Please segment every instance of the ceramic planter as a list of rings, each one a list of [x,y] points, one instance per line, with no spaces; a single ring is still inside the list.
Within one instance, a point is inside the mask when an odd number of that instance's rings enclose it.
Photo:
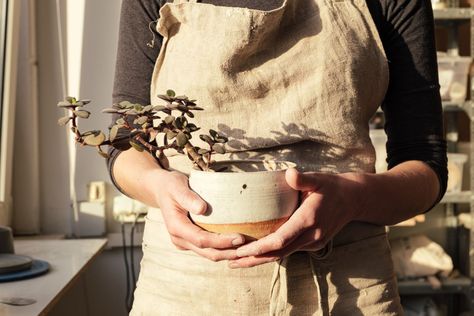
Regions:
[[[209,172],[194,170],[190,173],[189,182],[191,189],[200,195],[208,204],[207,214],[190,216],[196,224],[209,231],[220,233],[226,233],[237,232],[253,239],[258,239],[274,231],[279,227],[291,216],[298,204],[298,192],[290,187],[285,180],[285,170],[291,167],[295,167],[295,163],[287,162],[250,160],[217,161],[212,168],[217,170],[223,167],[228,167],[224,172]]]

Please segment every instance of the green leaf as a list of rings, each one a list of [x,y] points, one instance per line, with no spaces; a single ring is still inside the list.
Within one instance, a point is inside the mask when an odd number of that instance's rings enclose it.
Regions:
[[[138,117],[138,118],[134,120],[134,124],[141,125],[147,122],[148,121],[148,117],[146,116],[142,116]]]
[[[61,101],[59,102],[58,102],[57,106],[59,107],[66,108],[70,107],[74,107],[74,105],[73,105],[69,102],[65,101]]]
[[[173,110],[174,110],[178,109],[179,105],[179,104],[172,102],[174,103],[172,103],[168,105],[168,109]]]
[[[175,132],[174,132],[170,130],[166,132],[166,136],[168,140],[171,140],[179,134]]]
[[[84,105],[86,105],[90,103],[92,101],[89,99],[83,99],[79,101]]]
[[[202,108],[197,106],[188,106],[188,109],[191,110],[201,111],[205,109]]]
[[[158,106],[154,106],[153,109],[153,111],[158,111],[156,112],[161,111],[167,109],[165,106],[159,105]]]
[[[123,101],[119,103],[119,105],[120,107],[125,109],[126,108],[130,108],[134,106],[135,105],[128,101]]]
[[[220,143],[224,143],[228,142],[228,138],[224,136],[220,135],[216,137],[215,140],[216,142]]]
[[[148,105],[144,107],[143,110],[144,112],[148,112],[152,110],[154,106],[152,105]]]
[[[164,119],[165,124],[166,123],[167,124],[171,124],[175,121],[175,117],[170,115],[168,116]]]
[[[202,155],[206,154],[210,152],[210,150],[202,148],[198,150],[198,154]]]
[[[99,155],[100,155],[104,158],[109,158],[109,155],[101,150],[99,148],[98,151]]]
[[[105,113],[118,113],[119,109],[118,111],[116,108],[105,108],[100,112]]]
[[[174,91],[170,89],[166,91],[167,96],[171,97],[172,98],[176,96],[176,95],[175,91]]]
[[[89,118],[90,114],[90,112],[85,110],[77,110],[72,112],[77,116],[81,118],[85,118],[83,119]]]
[[[194,118],[194,114],[192,112],[188,111],[184,113],[191,118]]]
[[[184,116],[180,116],[176,118],[174,124],[178,129],[181,129],[187,126],[188,123],[186,118]]]
[[[184,147],[188,141],[188,138],[186,136],[183,132],[179,132],[176,137],[176,142],[179,147]]]
[[[58,123],[60,126],[64,126],[68,123],[71,118],[72,117],[66,116],[64,117],[60,117],[62,118],[58,119]]]
[[[140,152],[143,152],[144,151],[143,147],[142,147],[137,143],[133,141],[131,141],[129,142],[132,147],[136,150]]]
[[[204,134],[199,136],[201,140],[202,140],[207,143],[212,144],[214,144],[214,140],[209,136]]]
[[[74,97],[68,96],[67,98],[66,96],[66,101],[72,104],[75,104],[77,101],[78,100]]]
[[[106,135],[101,132],[97,133],[99,134],[92,133],[94,134],[90,134],[85,137],[84,138],[84,143],[91,146],[98,146],[102,144],[106,139]]]
[[[155,141],[156,137],[158,134],[159,133],[157,133],[153,132],[155,133],[150,133],[149,136],[149,141],[150,143]]]
[[[215,144],[212,146],[212,150],[213,150],[218,153],[221,154],[225,154],[225,150],[223,146],[220,144]]]
[[[118,125],[113,125],[111,129],[109,134],[109,138],[110,142],[113,142],[115,139],[118,133],[120,126]]]
[[[187,128],[188,128],[190,132],[194,132],[200,129],[201,128],[198,128],[195,124],[191,123],[190,122],[187,126]]]
[[[157,97],[163,100],[168,101],[172,101],[172,100],[169,96],[165,95],[163,95],[159,94],[158,96],[157,94]]]
[[[118,118],[120,119],[116,120],[116,124],[123,125],[125,124],[125,120],[122,118]]]
[[[215,130],[211,129],[210,128],[209,133],[214,139],[218,136],[218,134]]]

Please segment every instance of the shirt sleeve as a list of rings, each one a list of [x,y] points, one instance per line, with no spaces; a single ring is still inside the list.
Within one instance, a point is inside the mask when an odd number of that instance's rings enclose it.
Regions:
[[[150,103],[150,84],[155,62],[161,47],[162,38],[156,31],[156,22],[159,16],[159,10],[162,4],[163,0],[123,0],[120,15],[119,37],[114,80],[113,94],[112,98],[114,104],[124,101],[128,101],[145,105]],[[107,166],[113,184],[123,193],[124,193],[117,184],[113,175],[113,166],[116,159],[122,150],[110,146],[108,152]],[[112,125],[116,120],[118,116],[113,116]]]
[[[390,78],[389,87],[382,108],[385,118],[385,129],[388,138],[387,147],[387,160],[389,169],[403,162],[410,160],[423,161],[435,171],[440,183],[440,191],[436,203],[440,201],[446,191],[448,174],[447,167],[446,142],[444,136],[442,106],[439,89],[433,13],[430,0],[368,0],[369,8],[373,16],[381,37],[389,64]]]

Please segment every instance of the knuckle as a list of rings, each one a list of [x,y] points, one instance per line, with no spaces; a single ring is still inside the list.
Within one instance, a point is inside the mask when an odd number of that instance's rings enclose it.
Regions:
[[[213,251],[208,255],[208,259],[214,262],[218,262],[222,260],[222,258],[215,252]]]
[[[204,248],[207,240],[205,236],[199,234],[199,235],[196,236],[193,241],[194,245],[199,248]]]
[[[315,226],[316,222],[315,217],[313,216],[308,216],[304,218],[303,223],[303,227],[305,228],[309,228]]]
[[[177,236],[179,235],[178,232],[179,232],[178,225],[176,223],[172,222],[170,223],[168,223],[167,227],[169,235],[170,234],[173,238],[173,236]]]
[[[282,236],[276,235],[274,239],[273,244],[274,247],[279,249],[284,247],[286,243],[285,239]]]
[[[179,239],[173,236],[170,237],[172,243],[176,248],[180,250],[184,249],[180,244]]]

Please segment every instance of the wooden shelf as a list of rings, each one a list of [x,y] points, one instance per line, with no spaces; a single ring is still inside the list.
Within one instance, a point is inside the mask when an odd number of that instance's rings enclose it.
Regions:
[[[442,287],[438,289],[433,288],[429,282],[425,279],[405,280],[398,280],[398,286],[400,295],[416,295],[439,294],[468,294],[471,287],[471,280],[467,277],[462,276],[454,279],[449,279],[441,280]]]
[[[442,200],[441,199],[440,203],[470,203],[471,199],[471,191],[463,191],[461,192],[450,192],[446,193]]]
[[[435,20],[444,21],[450,21],[457,20],[459,21],[466,20],[466,21],[471,19],[471,9],[469,8],[447,8],[445,9],[437,9],[433,10],[434,12],[434,18]]]

